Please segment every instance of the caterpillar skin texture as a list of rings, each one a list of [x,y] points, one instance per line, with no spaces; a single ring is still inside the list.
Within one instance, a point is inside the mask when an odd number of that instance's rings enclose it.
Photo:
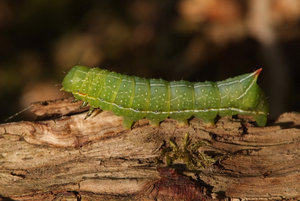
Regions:
[[[217,115],[221,116],[226,116],[240,114],[253,116],[258,126],[263,126],[266,124],[268,112],[268,104],[262,91],[256,82],[259,75],[262,69],[259,69],[254,72],[227,79],[223,81],[213,82],[208,81],[202,82],[174,81],[170,82],[160,79],[147,79],[134,76],[123,75],[98,68],[91,68],[83,66],[75,66],[68,72],[63,81],[63,90],[72,93],[76,99],[89,103],[91,109],[98,108],[111,111],[115,114],[124,117],[123,125],[127,128],[131,128],[132,123],[140,119],[145,118],[149,119],[151,123],[157,125],[162,121],[169,117],[184,123],[193,116],[201,119],[207,123],[213,123]]]

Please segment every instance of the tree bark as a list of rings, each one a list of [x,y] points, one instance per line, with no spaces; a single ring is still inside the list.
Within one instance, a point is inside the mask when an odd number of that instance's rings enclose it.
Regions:
[[[142,200],[222,200],[228,198],[271,200],[294,199],[300,199],[300,113],[285,113],[280,116],[277,121],[266,127],[257,127],[246,117],[233,118],[229,117],[219,119],[215,126],[207,127],[199,120],[195,118],[189,121],[189,126],[179,125],[176,120],[168,119],[162,122],[159,127],[152,127],[145,118],[135,123],[131,130],[124,129],[122,125],[122,117],[118,117],[107,111],[100,111],[85,119],[88,108],[79,108],[80,102],[73,103],[70,99],[59,100],[32,104],[31,111],[38,116],[39,120],[8,123],[0,125],[0,200]],[[172,165],[167,166],[165,160],[157,160],[166,158],[162,153],[172,139],[182,148],[185,134],[189,134],[192,145],[205,140],[211,143],[198,149],[210,157],[223,156],[215,164],[196,169],[189,169],[186,162],[173,161]]]

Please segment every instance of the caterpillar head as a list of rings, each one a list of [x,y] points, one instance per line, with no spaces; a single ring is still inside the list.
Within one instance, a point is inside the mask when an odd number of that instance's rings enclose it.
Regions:
[[[71,92],[78,91],[82,84],[82,79],[83,81],[86,77],[87,73],[88,72],[90,68],[83,66],[74,66],[67,74],[63,80],[62,85],[62,90],[69,92]]]

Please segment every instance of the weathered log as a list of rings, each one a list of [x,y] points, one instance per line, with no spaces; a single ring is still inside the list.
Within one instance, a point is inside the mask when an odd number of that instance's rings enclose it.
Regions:
[[[212,127],[206,127],[199,119],[192,119],[187,127],[179,126],[175,120],[168,119],[161,123],[159,127],[152,127],[147,120],[141,120],[135,123],[131,130],[124,129],[122,125],[122,117],[118,117],[107,111],[102,111],[85,119],[87,108],[79,109],[80,102],[74,103],[67,99],[33,104],[30,110],[43,120],[14,122],[0,125],[0,194],[3,200],[7,199],[20,200],[203,200],[233,198],[275,200],[300,198],[300,113],[286,113],[280,116],[277,121],[266,127],[256,127],[250,120],[243,118],[222,118]],[[217,155],[225,156],[213,165],[197,169],[189,169],[186,163],[174,162],[170,167],[166,167],[166,163],[157,159],[163,157],[162,152],[172,138],[181,147],[186,132],[190,137],[192,145],[202,140],[210,141],[210,145],[200,147],[201,152],[213,157]]]

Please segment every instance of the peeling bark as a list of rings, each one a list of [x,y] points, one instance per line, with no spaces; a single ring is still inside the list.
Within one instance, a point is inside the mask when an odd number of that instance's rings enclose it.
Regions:
[[[199,119],[192,119],[188,127],[180,127],[175,120],[168,119],[161,123],[159,127],[152,127],[147,120],[141,120],[135,123],[131,130],[124,129],[122,125],[122,118],[114,115],[106,110],[85,119],[87,108],[79,109],[80,103],[72,103],[69,99],[32,104],[31,111],[43,120],[14,122],[0,125],[0,194],[3,200],[7,199],[20,200],[204,200],[232,198],[273,200],[290,199],[296,200],[300,198],[300,113],[286,113],[281,115],[276,122],[266,127],[256,127],[246,118],[221,118],[215,126],[207,128]],[[215,165],[199,170],[188,170],[184,164],[174,164],[169,168],[163,163],[157,163],[157,157],[161,155],[162,148],[173,138],[179,146],[187,132],[193,143],[203,140],[207,140],[212,144],[200,148],[202,152],[213,155],[220,154],[227,156]]]

